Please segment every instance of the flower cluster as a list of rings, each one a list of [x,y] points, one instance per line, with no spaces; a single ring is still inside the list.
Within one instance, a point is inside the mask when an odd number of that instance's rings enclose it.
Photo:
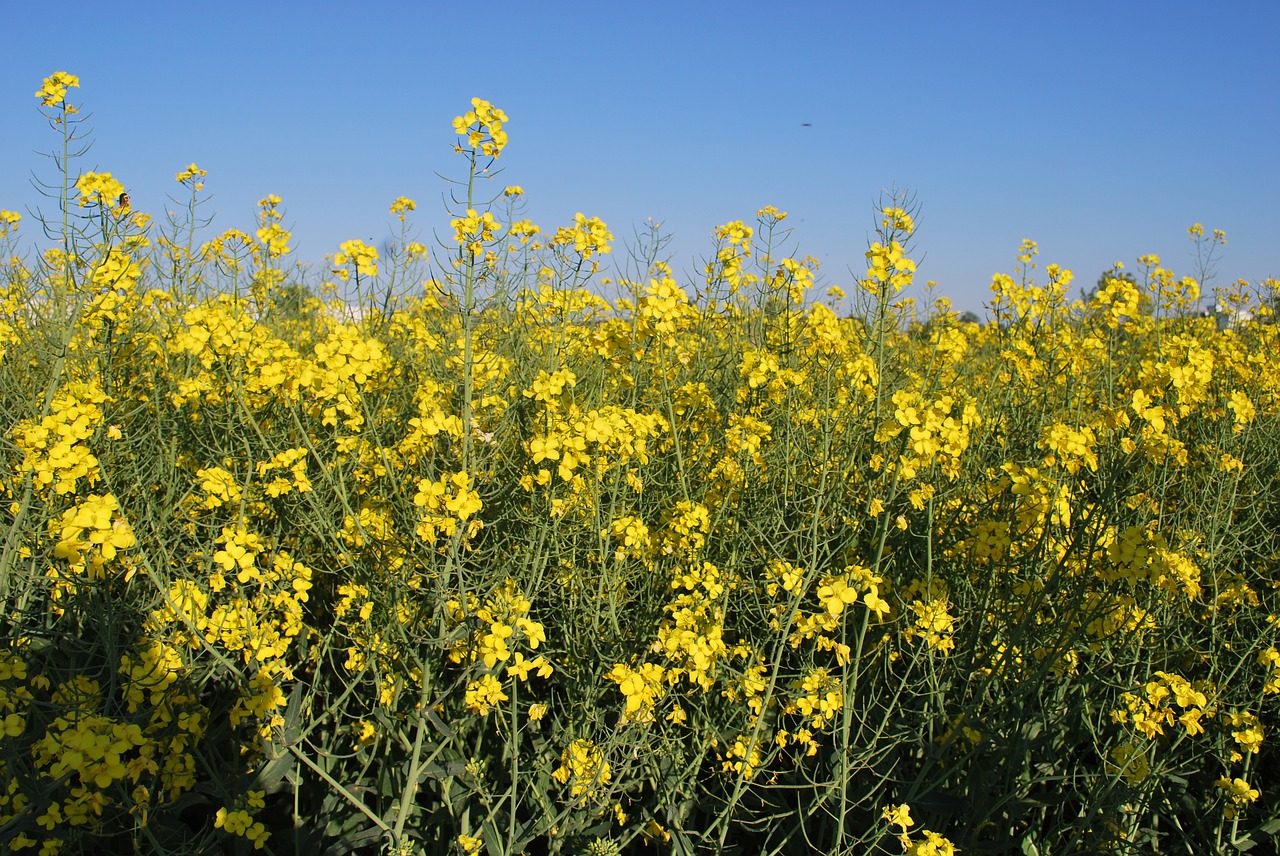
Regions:
[[[355,265],[357,276],[377,277],[378,269],[378,251],[359,240],[350,240],[341,244],[339,253],[335,254],[333,262],[338,277],[345,282],[349,276],[348,265]]]
[[[575,214],[573,226],[558,228],[551,242],[553,246],[572,246],[574,252],[586,259],[591,259],[593,255],[611,253],[613,236],[603,221],[596,217],[588,218],[580,212]]]
[[[605,677],[617,683],[625,701],[623,716],[624,721],[651,722],[654,718],[654,706],[665,694],[664,678],[666,673],[661,665],[645,663],[636,668],[617,663]]]
[[[1112,711],[1112,719],[1117,722],[1130,724],[1138,732],[1151,739],[1163,734],[1165,726],[1181,725],[1190,737],[1204,732],[1203,721],[1211,718],[1216,714],[1208,695],[1177,674],[1157,672],[1156,679],[1145,684],[1141,694],[1126,692],[1120,697],[1125,707]]]
[[[453,120],[453,126],[456,134],[467,137],[467,144],[470,149],[479,151],[486,156],[496,158],[507,144],[508,138],[504,126],[508,119],[505,113],[488,102],[478,98],[472,98],[472,109]]]
[[[109,210],[113,210],[123,207],[122,196],[124,192],[124,185],[109,172],[98,173],[94,172],[86,172],[77,179],[75,186],[78,193],[78,203],[80,207],[96,205]]]
[[[80,84],[78,76],[59,71],[44,79],[41,89],[35,92],[35,97],[40,98],[43,106],[50,107],[64,105],[68,88],[79,88]]]
[[[560,764],[551,774],[554,779],[567,787],[570,797],[591,803],[601,794],[612,778],[612,767],[605,757],[603,750],[590,739],[576,739],[567,746],[561,755]]]

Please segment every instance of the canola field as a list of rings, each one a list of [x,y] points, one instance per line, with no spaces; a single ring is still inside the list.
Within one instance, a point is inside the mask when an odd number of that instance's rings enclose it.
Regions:
[[[395,241],[382,250],[350,240],[309,274],[292,259],[282,200],[269,195],[247,231],[204,227],[205,172],[193,163],[175,176],[188,207],[159,220],[133,207],[119,178],[78,168],[78,78],[59,71],[36,94],[59,166],[41,222],[0,211],[0,845],[12,853],[847,854],[1273,852],[1280,823],[1280,338],[1266,299],[1275,282],[1222,288],[1229,324],[1194,313],[1202,285],[1145,255],[1088,291],[1024,242],[1013,274],[994,276],[987,320],[970,324],[915,279],[913,203],[892,193],[878,205],[866,268],[838,313],[811,259],[782,258],[786,214],[772,207],[715,228],[700,278],[678,282],[656,231],[623,251],[599,218],[544,229],[522,217],[523,191],[490,178],[507,141],[503,111],[479,99],[453,121],[457,205],[424,245],[412,199],[390,204]],[[1189,238],[1211,255],[1226,239],[1195,226]]]

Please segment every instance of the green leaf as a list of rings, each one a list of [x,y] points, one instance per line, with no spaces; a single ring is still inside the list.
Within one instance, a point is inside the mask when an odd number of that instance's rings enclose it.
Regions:
[[[359,831],[348,835],[332,844],[323,852],[322,856],[343,856],[380,840],[384,834],[376,825],[370,825]]]

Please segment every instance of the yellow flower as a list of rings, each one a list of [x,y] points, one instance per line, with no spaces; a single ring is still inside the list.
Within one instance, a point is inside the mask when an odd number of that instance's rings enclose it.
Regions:
[[[641,830],[647,841],[656,841],[660,839],[664,842],[669,842],[672,836],[655,820],[649,819]]]
[[[503,126],[509,119],[503,111],[494,107],[488,102],[478,98],[471,99],[472,109],[462,116],[455,117],[453,124],[455,132],[460,136],[466,136],[468,146],[473,150],[477,150],[489,157],[497,158],[509,140]]]
[[[605,758],[603,752],[593,741],[586,739],[579,739],[572,742],[562,753],[560,765],[551,775],[562,784],[568,785],[571,797],[584,797],[590,801],[612,778],[611,766]]]
[[[518,239],[521,244],[527,245],[536,236],[541,232],[540,227],[533,223],[528,219],[524,219],[512,223],[508,231],[509,235]],[[514,251],[514,244],[512,248]]]
[[[16,231],[18,223],[23,219],[19,213],[7,210],[0,210],[0,239],[11,233]]]
[[[78,204],[81,208],[91,204],[97,204],[109,209],[115,209],[120,205],[121,197],[125,189],[122,183],[115,179],[110,172],[99,173],[91,172],[85,172],[76,182],[75,186],[79,194]]]
[[[56,106],[65,102],[66,92],[69,87],[80,87],[79,77],[59,70],[49,77],[44,78],[42,88],[33,94],[40,99],[43,106]]]
[[[465,703],[469,709],[481,716],[486,715],[492,706],[508,699],[497,678],[489,673],[469,683],[465,695]]]
[[[588,218],[579,211],[574,217],[573,226],[559,228],[552,240],[552,246],[570,245],[585,259],[590,259],[595,253],[606,254],[611,252],[610,243],[614,238],[603,221],[596,217]]]
[[[822,580],[817,591],[817,596],[829,614],[834,617],[839,616],[843,611],[845,606],[856,603],[859,595],[857,590],[843,577],[829,577]]]
[[[910,809],[908,804],[901,804],[894,807],[887,807],[883,809],[882,817],[892,825],[898,825],[904,833],[916,822],[910,816]]]
[[[923,638],[931,649],[937,649],[945,655],[955,648],[952,636],[954,620],[949,611],[951,606],[947,598],[934,598],[927,601],[915,600],[909,605],[916,616],[915,624],[906,631],[907,638]]]
[[[377,250],[359,240],[351,240],[340,244],[340,252],[335,255],[333,261],[334,267],[338,269],[338,276],[345,280],[347,275],[345,268],[349,263],[356,265],[357,275],[370,276],[376,276],[378,272],[377,262],[379,257]],[[395,205],[391,210],[395,211]]]
[[[1268,695],[1275,694],[1280,694],[1280,650],[1273,646],[1261,651],[1258,657],[1258,663],[1270,669],[1270,675],[1264,686],[1264,694]]]
[[[1200,721],[1203,718],[1205,711],[1198,708],[1193,708],[1182,713],[1178,718],[1179,723],[1184,726],[1189,736],[1194,736],[1198,734],[1204,733],[1204,728]]]
[[[624,664],[616,664],[606,678],[617,683],[626,701],[623,716],[624,721],[649,722],[653,721],[653,706],[656,701],[662,698],[665,693],[663,666],[653,664],[642,664],[639,669],[634,669]]]
[[[254,849],[260,849],[264,847],[269,834],[262,823],[253,821],[252,815],[242,809],[229,810],[225,807],[221,807],[215,815],[215,828],[221,828],[231,834],[243,837],[254,844]]]
[[[455,232],[454,240],[461,246],[465,246],[472,256],[481,256],[484,250],[484,244],[494,240],[494,231],[501,228],[501,224],[497,222],[491,213],[487,211],[481,214],[474,209],[468,209],[465,217],[450,220]]]
[[[940,834],[927,830],[923,831],[924,840],[913,842],[906,840],[906,856],[952,856],[959,851],[950,841]]]
[[[367,720],[362,719],[355,724],[354,729],[357,744],[361,746],[366,746],[374,742],[377,734],[374,724]]]
[[[515,652],[514,657],[514,662],[507,667],[506,674],[517,678],[522,681],[526,681],[530,672],[535,671],[539,676],[544,678],[550,676],[552,668],[548,660],[541,655],[531,660],[526,660],[521,652]]]
[[[1249,785],[1247,781],[1241,778],[1230,779],[1226,777],[1221,777],[1215,782],[1216,786],[1230,798],[1232,802],[1238,805],[1248,804],[1256,801],[1260,796],[1260,792]]]
[[[206,170],[200,168],[193,162],[180,172],[176,173],[175,178],[178,183],[183,183],[192,182],[192,186],[194,190],[198,191],[203,189],[203,183],[199,180],[204,178],[207,174]]]
[[[402,222],[404,221],[406,212],[412,211],[416,209],[416,202],[408,197],[400,196],[395,199],[390,208],[391,213],[397,214]]]
[[[1232,735],[1238,745],[1247,753],[1259,753],[1264,739],[1264,728],[1255,715],[1247,713],[1229,713],[1230,724],[1239,730],[1232,731]]]
[[[1256,414],[1256,407],[1245,392],[1238,390],[1232,392],[1227,406],[1234,412],[1237,426],[1243,426],[1249,424],[1254,418]]]
[[[887,247],[875,241],[865,254],[868,264],[863,285],[870,293],[879,293],[885,285],[892,287],[893,293],[898,293],[911,284],[916,270],[916,263],[905,255],[904,247],[897,241],[891,241]]]
[[[266,249],[269,256],[274,258],[286,254],[288,250],[288,243],[292,235],[278,223],[271,222],[256,231],[256,236],[258,240]]]

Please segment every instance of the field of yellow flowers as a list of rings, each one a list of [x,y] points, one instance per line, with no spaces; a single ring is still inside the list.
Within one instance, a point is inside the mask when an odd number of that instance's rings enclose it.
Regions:
[[[993,278],[990,324],[962,323],[942,299],[904,300],[914,277],[912,204],[886,196],[849,318],[814,300],[815,263],[776,255],[786,235],[780,210],[716,227],[703,279],[677,282],[655,231],[612,261],[613,235],[596,217],[545,230],[521,217],[523,192],[489,179],[507,141],[503,111],[479,99],[453,122],[461,168],[443,242],[430,249],[412,238],[412,199],[390,205],[399,236],[389,250],[344,242],[314,282],[293,262],[280,198],[264,198],[252,229],[201,234],[205,172],[192,163],[175,176],[190,205],[162,223],[133,208],[118,177],[75,168],[84,127],[71,97],[79,79],[59,71],[35,93],[57,141],[45,246],[25,249],[22,217],[0,211],[0,516],[0,846],[17,853],[779,854],[1194,853],[1274,848],[1280,807],[1280,336],[1261,304],[1255,322],[1224,330],[1191,312],[1200,286],[1143,256],[1133,278],[1109,277],[1082,302],[1070,299],[1071,273],[1021,247],[1017,273]],[[1225,299],[1249,304],[1242,282]]]

